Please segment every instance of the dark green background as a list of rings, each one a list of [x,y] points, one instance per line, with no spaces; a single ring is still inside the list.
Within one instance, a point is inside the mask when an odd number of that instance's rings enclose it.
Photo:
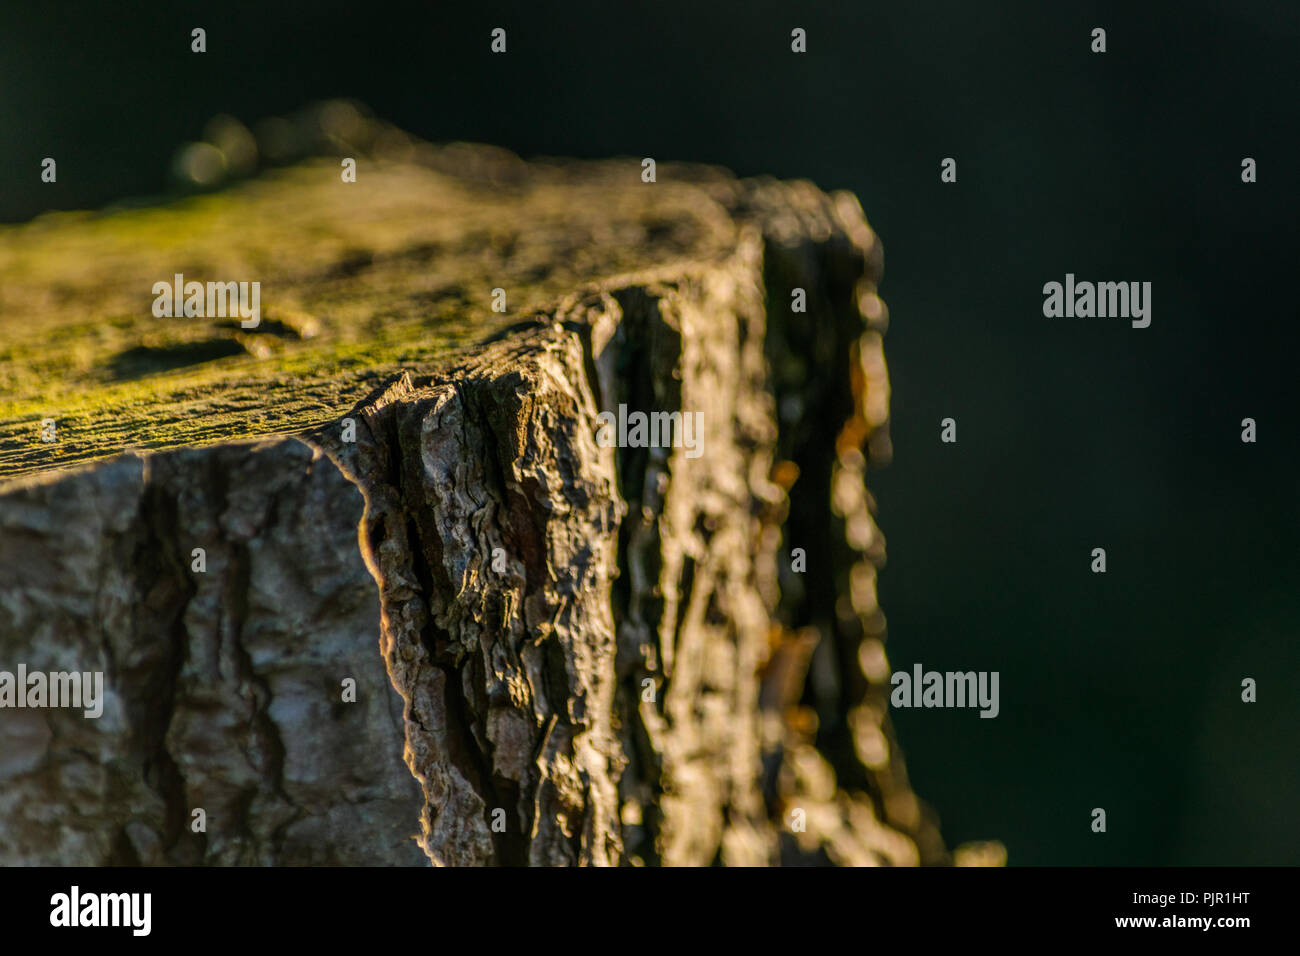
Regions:
[[[772,173],[856,192],[885,245],[895,463],[873,479],[890,558],[880,581],[894,667],[1001,671],[1001,716],[945,709],[896,713],[915,785],[941,812],[948,841],[1001,838],[1013,863],[1300,863],[1300,718],[1297,466],[1297,121],[1300,6],[1281,2],[1075,3],[898,0],[888,3],[484,3],[401,8],[367,2],[14,3],[0,13],[0,219],[164,191],[171,151],[221,111],[250,123],[329,96],[353,96],[420,137],[495,142],[527,155],[629,156],[718,162],[742,174]],[[1142,331],[1114,319],[1044,319],[1041,286],[1069,272],[1082,279],[1152,281],[1153,325]],[[492,27],[508,29],[508,55],[487,52]],[[1240,703],[1241,677],[1259,680],[1259,704]],[[39,184],[39,161],[58,159],[58,184]],[[958,444],[939,443],[940,418],[958,420]],[[1259,444],[1239,442],[1242,417],[1258,419]],[[1107,28],[1109,53],[1088,52],[1092,27]],[[207,28],[208,53],[189,53],[191,27]],[[1259,161],[1259,183],[1240,183],[1241,157]],[[1109,573],[1089,573],[1090,550],[1107,548]],[[944,156],[959,160],[956,186],[938,180]],[[808,30],[808,54],[789,52],[792,27]],[[1090,809],[1107,809],[1109,832],[1090,832]]]

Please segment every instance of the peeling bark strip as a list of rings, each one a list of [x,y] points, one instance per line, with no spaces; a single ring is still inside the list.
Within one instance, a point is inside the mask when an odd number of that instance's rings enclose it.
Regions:
[[[623,761],[613,727],[615,629],[608,599],[619,513],[611,451],[598,449],[594,439],[594,406],[583,375],[583,352],[574,334],[527,332],[485,348],[476,361],[443,378],[416,381],[407,375],[357,411],[366,420],[355,444],[332,443],[331,451],[368,495],[361,541],[383,597],[382,649],[393,682],[405,701],[406,761],[425,791],[420,843],[435,862],[449,864],[616,864],[620,856],[616,785]],[[495,549],[505,556],[504,571],[493,570]]]
[[[0,669],[105,670],[105,715],[97,722],[66,711],[0,710],[0,863],[594,865],[912,864],[948,860],[934,823],[910,789],[887,714],[888,673],[873,575],[884,553],[863,475],[889,452],[879,246],[851,195],[826,196],[808,184],[735,180],[717,171],[665,166],[650,187],[625,163],[526,166],[492,152],[419,146],[414,160],[375,167],[373,205],[394,211],[394,227],[358,226],[350,272],[298,270],[292,245],[266,261],[264,326],[276,320],[275,277],[319,333],[263,356],[213,357],[196,369],[125,371],[136,406],[119,412],[123,385],[96,375],[96,359],[68,371],[77,403],[67,447],[37,447],[14,438],[39,411],[27,395],[5,394],[0,454],[22,478],[0,487]],[[505,287],[529,312],[472,326],[481,304],[421,312],[420,262],[446,255],[467,289]],[[339,234],[360,209],[312,209],[311,164],[224,194],[238,212],[269,202]],[[601,412],[701,413],[698,457],[679,446],[597,443]],[[126,273],[199,274],[228,249],[196,239],[181,261],[153,244],[117,264]],[[397,212],[387,189],[419,209],[453,215],[486,201],[497,210],[446,223],[436,252],[423,226]],[[80,237],[75,225],[0,231],[0,252],[52,227],[47,253]],[[223,388],[232,395],[215,433],[176,405],[217,402]],[[124,440],[145,445],[150,415],[169,424],[154,454],[110,456]],[[346,303],[371,336],[313,309]],[[115,214],[125,229],[140,215],[185,218],[183,209]],[[141,330],[136,346],[165,349],[169,333]],[[19,302],[47,301],[32,284],[29,257]],[[807,549],[808,572],[791,571],[792,547]],[[804,289],[808,312],[790,312],[792,290]],[[206,811],[206,833],[190,826],[196,807]],[[355,703],[339,694],[346,678],[356,681]],[[503,230],[480,245],[473,229]],[[13,333],[7,297],[0,330]]]

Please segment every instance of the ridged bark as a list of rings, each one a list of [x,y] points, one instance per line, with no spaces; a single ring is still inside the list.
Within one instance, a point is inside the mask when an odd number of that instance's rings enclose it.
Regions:
[[[65,710],[0,710],[0,863],[726,865],[936,863],[948,859],[932,819],[911,791],[887,714],[888,671],[874,577],[885,553],[865,475],[889,454],[879,246],[853,197],[775,181],[738,181],[717,170],[660,166],[657,184],[640,183],[637,162],[528,165],[495,151],[405,143],[391,156],[394,131],[369,123],[350,148],[374,154],[357,179],[369,198],[357,205],[330,162],[314,162],[179,206],[0,231],[9,361],[33,357],[67,382],[67,412],[15,371],[0,416],[0,463],[13,478],[0,492],[0,669],[106,671],[110,696],[99,721]],[[259,262],[270,331],[141,319],[142,288],[179,270],[204,278]],[[603,447],[598,414],[628,410],[702,415],[698,458],[685,448]],[[29,333],[38,303],[54,303],[44,334],[73,340],[99,321],[112,327],[63,363]],[[59,279],[53,263],[70,247],[92,257],[80,279]],[[177,242],[164,238],[198,217],[211,233]],[[487,312],[488,293],[499,286],[511,297],[510,315]],[[53,416],[65,438],[42,446],[36,422]],[[197,807],[207,812],[206,834],[190,828]],[[791,311],[793,289],[805,291],[807,312]],[[341,700],[345,678],[357,682],[356,703]],[[192,549],[205,549],[206,570],[192,570]],[[805,549],[806,571],[794,571],[792,548]]]

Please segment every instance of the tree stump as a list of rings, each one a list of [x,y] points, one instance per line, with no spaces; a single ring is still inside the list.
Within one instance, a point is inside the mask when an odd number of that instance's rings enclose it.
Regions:
[[[312,127],[331,152],[203,195],[93,214],[51,214],[0,234],[0,671],[104,673],[101,717],[70,707],[0,708],[0,864],[62,864],[909,865],[949,860],[932,817],[911,790],[888,716],[889,672],[874,577],[885,553],[865,475],[889,455],[880,246],[851,194],[665,163],[647,183],[639,160],[526,162],[494,148],[419,144],[389,127],[328,107]],[[236,315],[156,317],[154,285],[179,275],[196,282],[259,282],[261,315],[253,328]],[[694,421],[696,442],[637,440],[637,412],[677,437]],[[342,181],[339,155],[357,158],[356,182]]]

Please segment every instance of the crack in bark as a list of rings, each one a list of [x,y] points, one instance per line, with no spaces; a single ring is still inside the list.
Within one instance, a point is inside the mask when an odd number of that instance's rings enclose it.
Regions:
[[[107,767],[99,857],[121,862],[410,862],[392,827],[418,818],[420,850],[436,864],[659,865],[942,862],[938,832],[908,786],[882,694],[883,628],[873,584],[884,550],[863,476],[888,443],[877,244],[852,202],[799,185],[706,178],[698,188],[699,226],[712,237],[688,259],[580,287],[543,314],[506,326],[443,363],[400,370],[348,414],[358,422],[356,442],[343,442],[337,421],[270,444],[199,447],[156,456],[136,485],[121,462],[0,497],[0,515],[66,563],[89,553],[90,583],[21,581],[18,592],[65,602],[51,624],[80,634],[88,607],[107,610],[99,652],[129,697],[134,740],[121,763],[140,762],[148,806],[124,817],[142,792],[130,769]],[[597,413],[700,414],[700,458],[681,447],[601,447],[595,439]],[[342,654],[368,692],[357,704],[326,703]],[[815,546],[826,573],[791,574],[778,548]],[[82,536],[63,544],[22,524],[42,508]],[[84,763],[99,741],[59,727],[58,758]],[[187,833],[188,802],[215,801],[212,841]],[[55,773],[27,768],[18,778],[27,802],[61,784]],[[209,548],[209,578],[186,576],[184,556],[196,542]],[[377,618],[380,658],[348,656]],[[808,291],[807,316],[788,314],[790,289]],[[400,729],[391,719],[390,685],[402,700]],[[807,811],[808,830],[791,830],[791,810]],[[78,511],[67,495],[101,496]],[[332,763],[315,771],[318,744]],[[364,685],[370,663],[382,686]],[[122,499],[136,515],[119,521]]]

